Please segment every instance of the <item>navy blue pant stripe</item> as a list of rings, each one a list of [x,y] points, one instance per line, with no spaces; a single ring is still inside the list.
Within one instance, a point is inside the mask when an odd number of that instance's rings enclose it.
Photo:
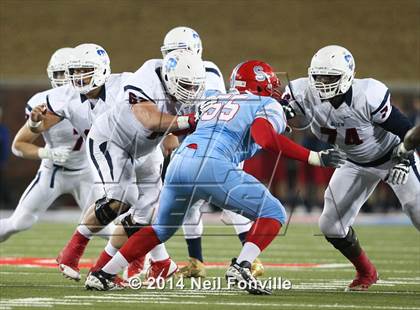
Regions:
[[[37,174],[37,175],[34,181],[33,181],[31,186],[22,199],[23,199],[31,192],[34,187],[39,181],[41,175],[41,171],[40,170]]]
[[[99,165],[96,159],[93,154],[93,143],[94,143],[92,139],[90,137],[89,140],[89,152],[91,159],[97,170],[103,184],[105,184],[102,174],[100,170]]]
[[[110,172],[112,180],[114,180],[113,169],[113,165],[111,157],[107,149],[107,142],[104,142],[99,145],[99,148],[104,155],[108,164],[109,168],[110,168]]]
[[[415,163],[412,165],[412,167],[414,172],[419,182],[420,182],[420,174]]]
[[[57,171],[61,168],[59,167],[54,167],[51,178],[50,183],[50,188],[54,188],[55,178]]]

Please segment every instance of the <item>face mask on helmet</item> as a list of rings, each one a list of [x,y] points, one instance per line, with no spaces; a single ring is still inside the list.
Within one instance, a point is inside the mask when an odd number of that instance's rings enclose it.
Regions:
[[[167,54],[163,61],[162,70],[162,77],[165,83],[168,93],[178,101],[184,105],[195,105],[196,101],[202,96],[205,88],[205,69],[202,60],[195,54],[188,50],[176,50]]]
[[[73,49],[71,48],[61,48],[56,51],[51,57],[47,67],[47,74],[51,84],[53,88],[62,86],[69,83],[69,81],[65,75],[66,64],[70,57],[71,53]]]
[[[350,52],[342,47],[333,45],[331,46],[327,46],[319,50],[313,57],[308,72],[310,86],[318,93],[321,99],[329,99],[347,92],[351,86],[354,78],[355,63],[353,57]]]
[[[161,48],[162,55],[165,56],[172,51],[180,49],[186,49],[197,55],[201,58],[202,54],[202,45],[201,40],[197,32],[190,28],[186,27],[176,27],[169,31],[164,38],[164,42]]]
[[[95,89],[102,86],[106,81],[111,73],[109,57],[103,48],[95,44],[81,44],[74,49],[73,56],[67,64],[66,72],[66,76],[71,82],[74,88],[81,94],[86,94]]]
[[[94,81],[93,77],[95,73],[95,69],[92,67],[84,68],[80,68],[74,67],[76,68],[68,68],[69,75],[69,79],[74,87],[82,94],[85,94],[96,88],[94,85]]]

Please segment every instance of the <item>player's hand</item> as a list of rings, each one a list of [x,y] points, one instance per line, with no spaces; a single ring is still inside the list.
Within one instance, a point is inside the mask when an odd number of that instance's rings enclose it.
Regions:
[[[311,151],[308,159],[308,163],[315,166],[327,167],[331,167],[338,168],[345,163],[346,155],[341,151],[337,149],[333,148],[329,149],[318,152]]]
[[[214,105],[214,101],[210,100],[208,100],[201,103],[197,106],[197,109],[195,115],[195,122],[198,122],[202,115],[204,113],[210,108],[213,103]]]
[[[401,162],[393,166],[390,170],[385,180],[388,183],[394,185],[404,185],[408,181],[408,177],[410,170],[410,161],[407,159],[402,159]]]
[[[169,134],[162,140],[161,147],[162,152],[165,157],[170,156],[175,149],[179,146],[179,141],[177,137],[175,135]]]
[[[293,118],[297,115],[296,114],[294,110],[290,105],[289,101],[285,99],[282,99],[278,101],[280,103],[282,107],[284,112],[287,119],[288,120]]]
[[[71,148],[69,147],[58,147],[56,148],[41,148],[38,150],[38,154],[41,159],[49,159],[53,161],[54,163],[59,164],[63,164],[67,161],[69,157],[71,152]]]
[[[47,108],[45,104],[41,104],[43,105],[36,106],[31,112],[30,117],[33,122],[39,122],[44,120],[47,112]]]
[[[399,162],[404,159],[409,159],[409,158],[414,152],[414,150],[406,150],[405,145],[404,147],[404,142],[402,142],[395,147],[394,148],[391,157],[391,159],[397,162]]]

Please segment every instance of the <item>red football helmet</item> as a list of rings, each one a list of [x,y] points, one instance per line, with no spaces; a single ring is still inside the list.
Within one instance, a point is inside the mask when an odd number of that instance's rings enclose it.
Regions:
[[[256,95],[273,97],[278,101],[281,97],[281,91],[279,90],[280,82],[270,65],[262,61],[254,60],[243,62],[237,65],[233,71],[230,78],[230,88],[238,90],[240,93],[249,92]]]

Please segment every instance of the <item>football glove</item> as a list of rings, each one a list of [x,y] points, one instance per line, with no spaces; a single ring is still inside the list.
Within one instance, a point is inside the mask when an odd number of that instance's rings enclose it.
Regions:
[[[39,148],[38,151],[38,156],[42,159],[49,159],[53,161],[54,163],[59,164],[63,164],[67,161],[69,157],[71,152],[71,148],[70,147],[60,146],[62,147],[52,148]]]
[[[310,154],[308,158],[308,163],[314,166],[329,167],[339,168],[339,167],[345,163],[346,155],[341,151],[337,149],[333,148],[325,150],[318,152],[310,151]]]
[[[410,161],[407,159],[402,159],[401,162],[393,166],[390,170],[385,180],[388,183],[392,185],[403,185],[407,183],[410,170]]]
[[[294,118],[296,115],[295,111],[294,110],[290,105],[289,101],[285,99],[282,99],[278,101],[281,105],[285,114],[287,120]]]

